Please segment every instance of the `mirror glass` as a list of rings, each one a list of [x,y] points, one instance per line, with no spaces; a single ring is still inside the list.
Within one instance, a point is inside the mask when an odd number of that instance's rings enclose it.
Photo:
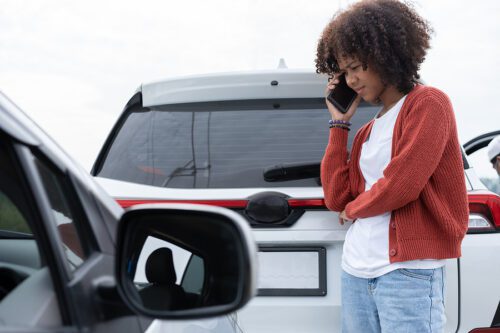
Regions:
[[[237,307],[250,296],[250,265],[247,244],[236,224],[226,216],[199,211],[158,209],[152,210],[127,211],[121,221],[123,225],[120,231],[119,265],[118,274],[121,291],[139,312],[159,318],[168,318],[170,312],[175,312],[177,318],[179,313],[190,310],[189,315],[194,316],[194,310],[204,310],[196,312],[196,316],[209,316],[210,312],[215,313],[226,313]]]

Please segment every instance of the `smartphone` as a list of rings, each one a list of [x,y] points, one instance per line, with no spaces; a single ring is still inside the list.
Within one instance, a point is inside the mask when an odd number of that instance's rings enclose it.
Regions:
[[[349,108],[357,97],[357,93],[347,85],[346,79],[344,74],[339,77],[339,82],[333,90],[328,94],[327,98],[341,113],[346,114]]]

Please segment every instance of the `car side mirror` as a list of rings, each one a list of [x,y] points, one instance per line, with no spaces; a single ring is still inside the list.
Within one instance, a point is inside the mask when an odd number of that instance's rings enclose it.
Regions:
[[[127,306],[136,312],[153,318],[200,318],[225,314],[243,307],[255,293],[256,277],[256,246],[247,222],[236,213],[224,208],[200,205],[180,204],[164,204],[162,205],[143,205],[132,207],[123,214],[118,229],[118,244],[116,266],[116,275],[119,293]]]

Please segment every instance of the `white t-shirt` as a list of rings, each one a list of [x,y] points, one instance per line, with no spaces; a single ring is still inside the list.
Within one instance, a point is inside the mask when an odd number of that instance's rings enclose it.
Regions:
[[[429,269],[441,267],[445,264],[445,260],[417,260],[393,263],[389,262],[389,228],[391,212],[387,212],[380,215],[366,218],[359,218],[352,224],[347,233],[343,249],[342,268],[349,274],[362,278],[375,278],[400,268],[423,269]],[[374,183],[383,176],[383,171],[391,160],[393,131],[396,120],[406,97],[406,95],[382,116],[375,119],[371,132],[367,141],[363,143],[359,162],[361,171],[365,181],[365,191],[369,190]]]

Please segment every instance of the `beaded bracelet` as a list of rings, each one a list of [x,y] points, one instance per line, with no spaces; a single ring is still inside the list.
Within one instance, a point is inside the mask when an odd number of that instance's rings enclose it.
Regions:
[[[350,126],[352,125],[349,121],[341,120],[334,120],[330,119],[329,121],[329,125],[341,124],[342,125]]]
[[[345,130],[350,131],[350,130],[349,126],[341,124],[333,124],[328,126],[331,128],[340,128]]]

